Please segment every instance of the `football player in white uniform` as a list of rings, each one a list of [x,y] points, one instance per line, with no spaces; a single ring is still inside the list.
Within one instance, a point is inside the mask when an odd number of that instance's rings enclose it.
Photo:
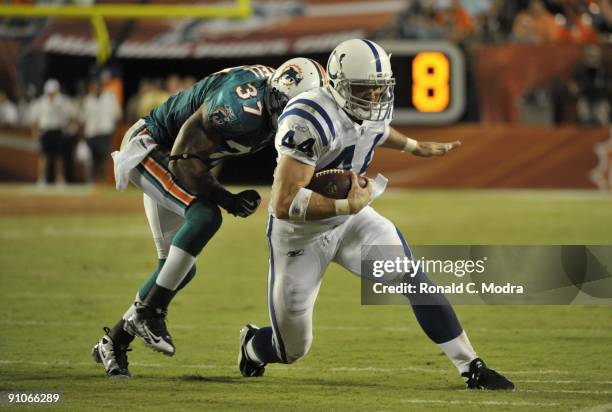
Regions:
[[[403,236],[392,223],[369,206],[376,191],[372,180],[363,188],[358,183],[358,176],[366,173],[377,146],[406,151],[418,156],[441,156],[461,145],[458,141],[450,143],[419,142],[405,136],[391,127],[394,81],[388,54],[377,44],[369,40],[353,39],[339,44],[329,58],[327,68],[330,86],[313,89],[297,96],[290,101],[279,118],[279,127],[275,140],[278,156],[272,191],[268,229],[270,256],[268,304],[272,326],[260,328],[248,324],[241,331],[238,364],[243,377],[262,376],[267,363],[292,363],[305,355],[311,346],[313,309],[325,270],[332,260],[361,277],[361,247],[368,245],[402,245],[406,257],[412,257]],[[443,350],[466,380],[468,388],[491,389],[514,389],[512,382],[489,368],[478,358],[447,299],[440,294],[429,297],[428,305],[418,305],[411,301],[416,318],[427,335]],[[352,186],[347,199],[337,200],[325,197],[306,188],[317,171],[338,168],[351,171]],[[418,273],[417,279],[427,281],[425,273]]]

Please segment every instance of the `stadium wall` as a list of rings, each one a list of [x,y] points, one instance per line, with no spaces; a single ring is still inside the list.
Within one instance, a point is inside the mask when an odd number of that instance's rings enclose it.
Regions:
[[[610,176],[611,165],[600,165],[601,156],[596,155],[595,146],[607,140],[610,132],[607,128],[581,128],[569,126],[559,128],[468,124],[436,128],[401,128],[403,132],[420,140],[431,141],[446,141],[461,140],[464,146],[444,158],[424,159],[388,150],[378,150],[369,172],[370,176],[380,172],[389,178],[391,186],[411,188],[538,188],[593,189],[598,188],[591,176],[594,170],[604,168]],[[30,182],[36,181],[37,143],[25,129],[0,130],[0,180]],[[255,155],[226,163],[220,180],[233,183],[247,183],[270,184],[275,156],[274,150],[270,148]],[[125,127],[121,127],[114,140],[117,147]],[[109,167],[108,182],[112,184],[112,173]],[[612,161],[610,152],[607,158]]]

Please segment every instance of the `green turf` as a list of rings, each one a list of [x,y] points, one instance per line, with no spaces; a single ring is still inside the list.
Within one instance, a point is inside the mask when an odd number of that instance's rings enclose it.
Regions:
[[[267,251],[265,232],[266,215],[263,210],[245,221],[227,216],[221,230],[198,260],[198,276],[171,306],[169,325],[178,349],[174,359],[151,352],[136,341],[130,354],[132,381],[111,381],[90,358],[89,351],[101,334],[103,325],[111,325],[122,313],[155,264],[155,254],[144,214],[0,216],[0,390],[62,391],[65,409],[194,410],[479,410],[569,410],[593,407],[603,411],[612,406],[612,313],[611,307],[549,306],[460,306],[455,308],[477,351],[490,365],[515,380],[518,389],[512,393],[467,392],[452,365],[422,333],[408,306],[380,307],[360,306],[359,280],[335,266],[328,269],[314,314],[314,344],[308,356],[293,365],[269,365],[264,379],[241,379],[235,365],[239,329],[246,321],[268,325],[266,301]],[[581,192],[515,192],[391,191],[374,205],[400,227],[411,244],[612,244],[612,196]],[[22,196],[25,201],[36,201],[32,194],[4,190],[0,196]],[[117,195],[109,192],[105,199],[111,203]]]

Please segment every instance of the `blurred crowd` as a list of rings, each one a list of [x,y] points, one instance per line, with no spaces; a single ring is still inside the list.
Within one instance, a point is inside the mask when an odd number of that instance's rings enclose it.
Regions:
[[[125,117],[126,123],[131,124],[142,117],[146,115],[154,108],[162,103],[169,97],[174,95],[183,90],[187,89],[197,81],[195,77],[191,76],[180,77],[173,73],[164,79],[154,78],[155,79],[145,78],[140,81],[137,92],[129,98],[126,104]]]
[[[528,103],[546,101],[552,108],[552,123],[575,121],[582,125],[594,126],[609,125],[611,117],[612,75],[604,61],[605,49],[612,44],[612,0],[407,0],[405,9],[389,24],[377,33],[376,38],[427,40],[448,39],[464,47],[469,70],[471,62],[470,46],[484,43],[573,44],[583,45],[583,55],[569,80],[555,80],[553,85],[531,94],[524,99]],[[120,73],[105,69],[91,74],[89,80],[81,80],[69,85],[61,85],[55,80],[49,78],[40,92],[32,84],[23,88],[21,97],[12,101],[4,90],[0,90],[0,127],[29,127],[39,141],[42,155],[39,170],[40,182],[75,181],[74,165],[76,159],[87,164],[85,178],[89,182],[104,179],[111,146],[111,139],[119,122],[130,124],[147,114],[169,97],[189,87],[197,81],[196,77],[171,75],[164,78],[142,78],[135,93],[125,97]],[[473,72],[468,71],[468,94],[474,94]],[[72,95],[64,94],[64,90],[76,90]],[[468,118],[475,122],[479,118]]]
[[[493,43],[510,41],[529,43],[583,43],[612,42],[612,0],[412,0],[407,3],[405,10],[390,24],[381,30],[377,37],[426,40],[447,39],[460,43],[468,42]]]
[[[84,181],[89,182],[103,181],[106,177],[106,168],[111,150],[112,137],[120,121],[130,124],[149,113],[152,109],[162,103],[169,97],[192,85],[197,80],[192,77],[181,78],[173,74],[164,79],[142,79],[137,93],[130,97],[124,102],[122,81],[107,69],[85,81],[78,81],[75,95],[67,95],[57,80],[49,79],[45,82],[42,92],[39,97],[33,85],[28,86],[23,99],[16,103],[9,100],[6,93],[0,89],[0,127],[26,127],[31,129],[32,134],[40,143],[39,184],[62,183],[73,183],[77,181],[75,166],[78,161],[84,164]]]

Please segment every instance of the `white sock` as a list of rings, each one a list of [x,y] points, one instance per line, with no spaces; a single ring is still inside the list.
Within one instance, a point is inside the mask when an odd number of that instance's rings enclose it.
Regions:
[[[185,277],[195,262],[196,258],[183,250],[173,245],[172,245],[169,250],[168,256],[156,280],[156,284],[160,286],[173,291],[177,289],[181,282]]]
[[[246,347],[246,351],[248,358],[252,361],[257,362],[261,364],[265,363],[261,361],[257,355],[253,347],[253,339],[252,339],[247,343]]]
[[[469,365],[471,361],[478,357],[473,348],[464,330],[459,336],[447,342],[439,344],[438,345],[457,368],[460,374],[469,371]]]

